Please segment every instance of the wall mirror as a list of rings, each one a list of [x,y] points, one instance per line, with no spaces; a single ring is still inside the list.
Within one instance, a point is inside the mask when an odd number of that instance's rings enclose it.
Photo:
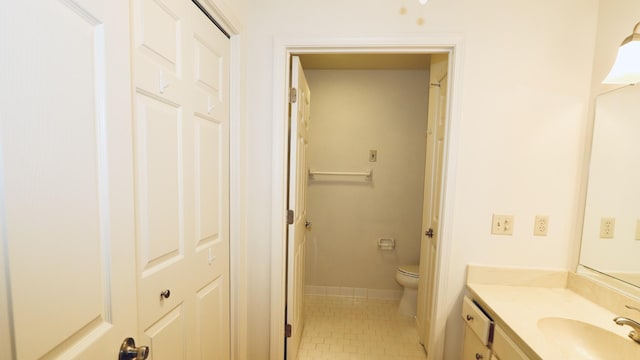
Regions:
[[[630,85],[597,96],[596,103],[594,125],[582,235],[580,265],[620,280],[632,285],[640,287],[640,85]]]

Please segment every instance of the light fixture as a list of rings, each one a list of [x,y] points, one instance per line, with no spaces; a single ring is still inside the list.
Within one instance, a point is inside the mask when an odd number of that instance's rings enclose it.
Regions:
[[[614,64],[606,78],[602,82],[606,84],[632,84],[640,82],[640,22],[635,25],[635,26],[632,34],[625,39],[618,50],[617,56]]]
[[[419,2],[421,5],[425,5],[428,1],[429,0],[419,0]]]

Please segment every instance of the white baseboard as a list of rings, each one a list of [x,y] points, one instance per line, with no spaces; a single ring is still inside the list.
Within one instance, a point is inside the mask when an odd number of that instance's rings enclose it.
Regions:
[[[368,299],[399,300],[402,296],[403,292],[402,290],[374,289],[341,287],[319,286],[307,285],[305,288],[305,294],[308,295],[349,297]]]

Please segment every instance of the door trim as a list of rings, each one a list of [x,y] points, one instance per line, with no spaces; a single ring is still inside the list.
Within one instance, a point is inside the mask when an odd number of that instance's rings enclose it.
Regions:
[[[430,353],[428,359],[441,359],[444,348],[444,336],[450,302],[447,296],[450,291],[447,287],[449,272],[449,256],[451,249],[453,230],[454,196],[459,130],[461,118],[459,102],[462,96],[463,45],[461,36],[408,36],[404,34],[386,37],[367,38],[351,37],[329,38],[302,37],[294,38],[276,38],[274,42],[273,120],[272,199],[271,268],[271,295],[270,360],[281,360],[285,358],[285,345],[286,263],[286,229],[288,153],[288,105],[287,96],[290,77],[291,55],[309,53],[449,53],[449,66],[450,82],[447,115],[448,119],[446,132],[441,207],[440,242],[437,256],[434,312],[431,327],[429,343]]]

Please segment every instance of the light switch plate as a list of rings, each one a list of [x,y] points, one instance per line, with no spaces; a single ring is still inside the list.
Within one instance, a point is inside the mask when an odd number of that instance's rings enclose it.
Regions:
[[[498,235],[512,235],[513,231],[513,227],[514,219],[513,215],[505,215],[493,214],[492,221],[492,225],[491,234]]]

